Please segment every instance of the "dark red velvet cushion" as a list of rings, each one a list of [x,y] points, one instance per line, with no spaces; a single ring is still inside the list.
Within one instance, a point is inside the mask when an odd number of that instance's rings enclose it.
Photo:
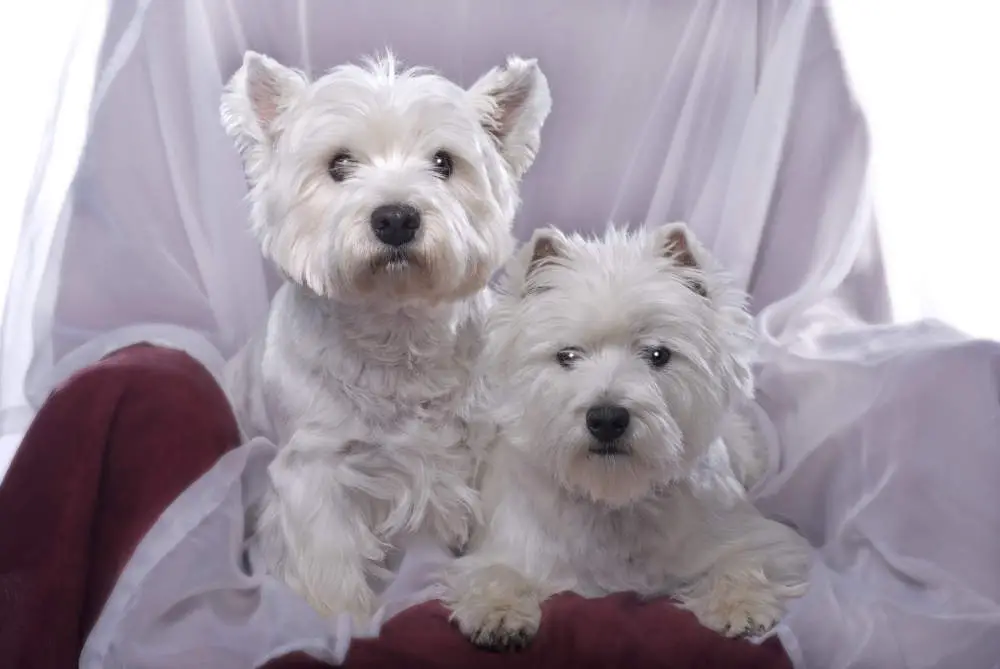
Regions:
[[[169,503],[238,441],[238,431],[225,397],[206,369],[184,353],[146,345],[124,348],[64,383],[45,403],[19,449],[0,490],[0,666],[21,669],[68,669],[76,667],[81,646],[122,568],[139,540]],[[627,594],[590,601],[566,594],[547,603],[540,635],[528,649],[516,654],[494,654],[475,649],[449,624],[445,610],[435,602],[412,608],[386,623],[380,639],[354,641],[348,656],[347,667],[457,668],[462,667],[625,667],[789,669],[790,662],[776,641],[760,647],[722,638],[698,625],[692,616],[663,602],[641,603]],[[324,666],[298,653],[268,663],[269,669]]]

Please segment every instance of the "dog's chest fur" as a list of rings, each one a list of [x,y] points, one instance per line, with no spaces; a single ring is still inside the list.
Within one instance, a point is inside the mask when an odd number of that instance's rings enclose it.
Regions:
[[[335,415],[346,411],[374,431],[394,431],[415,420],[433,427],[451,423],[460,412],[469,382],[472,362],[478,345],[479,325],[452,308],[444,308],[431,313],[402,310],[394,314],[358,313],[347,310],[333,314],[316,333],[325,340],[336,344],[320,348],[312,373],[334,401],[328,409]]]
[[[520,464],[513,467],[517,471],[521,494],[514,498],[508,497],[502,509],[508,523],[519,523],[545,544],[547,556],[536,564],[547,564],[557,578],[564,578],[568,588],[588,597],[600,596],[613,592],[631,591],[644,595],[655,595],[670,591],[677,585],[672,556],[681,555],[687,528],[679,506],[685,503],[683,496],[676,498],[669,490],[624,508],[614,508],[582,498],[549,481],[540,473],[527,471]]]
[[[663,500],[621,509],[611,509],[588,503],[573,505],[572,510],[564,508],[560,519],[564,527],[572,526],[574,531],[562,530],[564,556],[576,576],[579,592],[591,596],[620,591],[632,591],[647,595],[661,592],[671,587],[668,576],[669,568],[664,559],[675,551],[671,534],[662,526],[668,519]]]
[[[247,353],[249,385],[260,385],[257,411],[249,407],[244,413],[258,414],[251,419],[240,418],[248,435],[263,434],[282,446],[302,424],[314,423],[342,440],[355,439],[377,445],[382,436],[426,430],[439,432],[441,437],[453,431],[463,432],[473,364],[481,346],[481,326],[487,295],[476,296],[463,303],[380,312],[369,308],[326,303],[288,284],[276,295],[265,339],[257,345],[261,372],[258,384],[253,381],[253,354]],[[418,442],[421,435],[411,434]]]

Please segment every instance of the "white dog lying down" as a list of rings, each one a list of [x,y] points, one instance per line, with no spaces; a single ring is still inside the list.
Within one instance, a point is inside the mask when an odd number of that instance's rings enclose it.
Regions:
[[[267,326],[227,367],[226,386],[246,437],[269,436],[282,449],[269,469],[272,489],[257,514],[255,540],[271,570],[326,614],[348,613],[363,621],[372,611],[374,596],[369,579],[379,575],[387,551],[400,534],[425,528],[454,547],[465,543],[478,499],[470,486],[473,467],[466,418],[473,391],[471,371],[481,346],[481,327],[487,305],[486,283],[514,248],[511,227],[518,201],[519,181],[534,159],[551,102],[547,81],[534,62],[515,58],[482,76],[468,91],[426,70],[399,70],[391,56],[362,66],[339,66],[314,82],[264,56],[249,52],[222,98],[223,121],[241,150],[250,187],[251,223],[265,256],[274,261],[287,280],[274,299]]]
[[[791,529],[758,514],[732,470],[722,437],[735,436],[730,452],[748,469],[757,469],[745,428],[733,419],[753,392],[748,357],[752,344],[751,320],[744,308],[745,295],[732,288],[681,223],[634,233],[611,230],[602,241],[566,236],[555,230],[541,230],[510,265],[504,292],[490,317],[484,365],[494,384],[496,417],[503,430],[481,473],[486,526],[473,536],[470,552],[448,570],[446,599],[461,630],[480,646],[517,647],[527,642],[539,628],[541,602],[558,591],[574,591],[587,597],[625,591],[675,597],[707,626],[734,637],[770,628],[783,613],[785,600],[804,594],[809,561],[808,544]]]

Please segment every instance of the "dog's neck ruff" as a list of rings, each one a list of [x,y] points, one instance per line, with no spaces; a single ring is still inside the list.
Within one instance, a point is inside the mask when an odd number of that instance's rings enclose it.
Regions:
[[[317,295],[306,288],[295,285],[297,299],[309,302],[314,307],[322,320],[322,329],[351,349],[354,355],[367,360],[388,363],[409,363],[417,356],[432,356],[453,348],[461,326],[472,314],[476,297],[454,302],[434,302],[380,303],[376,300],[358,303],[344,302]]]

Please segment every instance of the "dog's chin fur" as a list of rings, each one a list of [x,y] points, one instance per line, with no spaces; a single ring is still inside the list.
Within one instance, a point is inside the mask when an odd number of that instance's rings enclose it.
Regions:
[[[425,529],[454,547],[465,544],[477,506],[469,441],[470,407],[476,402],[472,370],[482,346],[482,327],[489,301],[485,283],[513,249],[511,231],[521,177],[533,161],[551,101],[546,80],[534,62],[513,57],[465,89],[427,70],[401,70],[391,55],[359,65],[341,65],[315,81],[264,56],[250,52],[222,95],[222,121],[242,153],[248,180],[251,228],[265,254],[287,279],[273,301],[267,325],[226,367],[225,384],[245,436],[269,436],[280,449],[269,470],[271,488],[254,515],[254,537],[271,571],[301,593],[323,614],[349,613],[362,620],[372,613],[375,598],[369,581],[382,574],[383,557],[399,535]],[[373,211],[384,205],[403,205],[421,215],[412,240],[399,247],[381,242],[372,228]],[[449,154],[454,169],[449,173],[434,165],[439,151]]]
[[[606,446],[598,444],[580,429],[582,418],[567,426],[566,421],[550,416],[551,436],[543,442],[539,438],[545,431],[530,432],[527,426],[534,417],[534,407],[523,399],[518,401],[520,418],[515,419],[508,412],[498,423],[507,426],[505,433],[509,448],[518,452],[519,457],[531,462],[540,471],[544,471],[569,494],[612,507],[623,507],[655,494],[674,481],[685,476],[687,466],[677,433],[670,423],[652,426],[638,425],[630,437]],[[582,412],[569,411],[566,415],[582,416]],[[539,443],[547,443],[547,448],[539,449]]]
[[[638,457],[634,454],[600,454],[587,450],[572,458],[562,473],[562,484],[569,490],[595,501],[617,508],[632,504],[652,493],[657,485],[663,485],[652,472],[643,458]]]
[[[442,276],[443,269],[440,260],[417,249],[381,249],[369,257],[367,266],[358,267],[350,278],[323,296],[345,303],[377,303],[390,307],[401,304],[435,304],[461,301],[472,297],[481,292],[487,287],[492,265],[481,263],[463,269],[463,273],[453,277]]]
[[[505,284],[487,325],[489,340],[483,359],[492,398],[490,405],[501,431],[481,469],[485,524],[473,537],[470,552],[449,569],[447,599],[459,627],[478,644],[504,647],[524,645],[537,628],[541,602],[554,591],[571,590],[590,597],[627,589],[646,596],[673,595],[710,627],[734,636],[773,626],[788,599],[804,592],[809,546],[790,528],[762,517],[748,501],[745,487],[759,476],[763,460],[741,411],[752,398],[750,363],[754,339],[742,292],[736,291],[683,224],[674,224],[632,233],[611,229],[602,240],[589,240],[544,229],[509,263]],[[610,406],[628,410],[628,426],[610,443],[594,438],[587,423],[588,408]]]

